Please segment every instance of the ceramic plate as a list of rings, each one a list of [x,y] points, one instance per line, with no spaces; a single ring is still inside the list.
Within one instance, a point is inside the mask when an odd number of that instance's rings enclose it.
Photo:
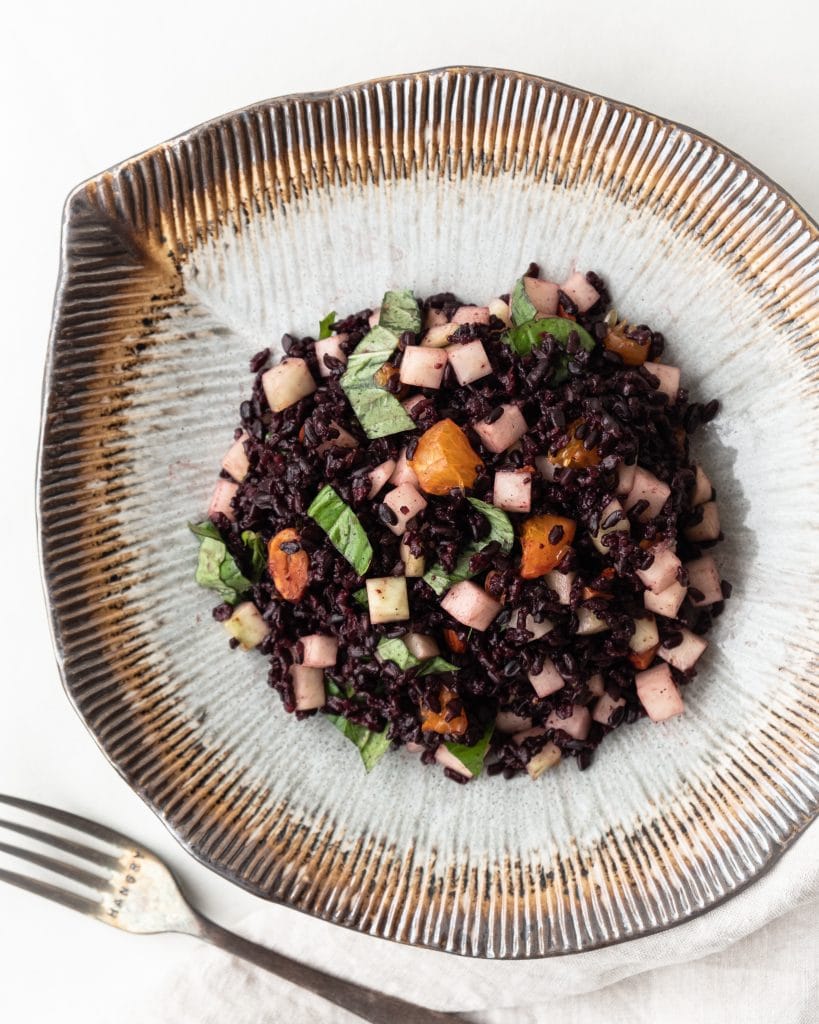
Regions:
[[[47,370],[39,487],[43,564],[65,684],[73,703],[111,762],[197,859],[254,893],[366,933],[478,957],[528,958],[591,949],[673,925],[712,907],[757,878],[815,816],[819,799],[817,516],[819,489],[819,249],[816,226],[771,180],[713,141],[653,115],[543,79],[497,70],[456,68],[375,81],[329,93],[274,100],[219,118],[103,173],[74,190],[66,206],[61,273]],[[717,555],[735,590],[687,697],[687,714],[658,727],[646,721],[609,738],[586,774],[567,763],[538,781],[483,779],[461,788],[401,753],[365,776],[353,747],[324,720],[299,725],[266,686],[265,660],[231,652],[210,617],[211,597],[192,583],[196,543],[184,524],[204,513],[217,467],[249,384],[248,357],[289,330],[312,333],[317,310],[358,310],[392,286],[484,297],[506,287],[533,258],[557,281],[575,266],[599,270],[611,284],[616,307],[664,332],[695,399],[721,398],[722,413],[697,450],[718,488],[726,538]]]

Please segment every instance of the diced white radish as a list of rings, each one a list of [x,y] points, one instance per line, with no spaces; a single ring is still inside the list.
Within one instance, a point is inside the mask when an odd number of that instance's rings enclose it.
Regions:
[[[548,741],[539,752],[530,759],[526,766],[527,772],[532,779],[536,780],[546,771],[558,764],[562,756],[559,747],[551,741]]]
[[[268,370],[262,376],[262,385],[270,409],[274,412],[279,412],[293,405],[316,390],[316,383],[305,360],[300,358],[286,358],[282,362]]]
[[[591,635],[603,632],[610,628],[608,624],[587,607],[584,606],[577,609],[577,614],[578,620],[577,635]]]
[[[448,318],[443,310],[429,308],[426,314],[424,324],[425,328],[428,329],[436,326],[440,326],[448,323]]]
[[[436,389],[440,388],[448,358],[445,350],[415,346],[409,346],[405,349],[402,359],[400,370],[400,379],[402,383],[425,388]]]
[[[585,740],[590,730],[591,724],[591,716],[588,708],[580,705],[574,705],[571,716],[565,719],[559,718],[556,712],[552,712],[547,719],[546,727],[561,729],[577,740]]]
[[[369,326],[372,328],[378,325],[380,320],[381,311],[381,307],[377,307],[371,314],[368,320]]]
[[[521,745],[527,738],[541,736],[546,733],[546,728],[542,726],[532,727],[530,727],[519,731],[514,734],[512,738],[514,743],[517,745]]]
[[[370,619],[373,624],[401,621],[406,621],[410,619],[408,596],[405,577],[383,577],[367,579],[366,586]]]
[[[425,333],[420,342],[421,347],[427,349],[437,349],[446,348],[449,344],[452,336],[458,328],[459,324],[449,323],[444,324],[432,327]]]
[[[557,313],[559,301],[558,292],[559,288],[557,284],[553,282],[524,276],[523,281],[526,296],[535,308],[539,317],[553,317]]]
[[[255,605],[248,601],[237,605],[228,619],[224,621],[224,626],[228,633],[239,642],[243,649],[249,650],[257,646],[268,634],[270,630],[268,625]]]
[[[466,385],[484,377],[492,372],[492,367],[484,347],[480,340],[476,340],[463,344],[452,344],[446,350],[449,360],[456,378],[461,385]]]
[[[692,603],[696,606],[707,606],[724,600],[722,591],[719,571],[714,560],[711,556],[704,556],[685,564],[689,579],[689,587],[694,588],[704,594],[702,599],[695,599],[693,595],[689,595]]]
[[[368,499],[372,500],[386,483],[394,472],[396,467],[396,463],[394,459],[389,459],[373,469],[369,474],[370,484],[370,489],[368,493]]]
[[[711,499],[713,492],[712,484],[700,465],[696,465],[695,470],[696,474],[694,488],[692,496],[692,504],[696,506],[707,502]]]
[[[324,668],[332,667],[336,664],[338,649],[338,642],[335,637],[319,634],[312,634],[299,639],[304,652],[301,664],[307,667]]]
[[[546,456],[535,456],[535,464],[538,471],[543,478],[549,482],[553,482],[555,477],[555,471],[558,467]]]
[[[696,542],[700,542],[718,539],[720,534],[720,521],[717,503],[713,501],[708,501],[702,505],[703,515],[702,521],[686,529],[685,534],[686,538]]]
[[[422,577],[425,572],[425,558],[423,555],[419,556],[414,555],[407,544],[405,538],[402,538],[399,550],[400,557],[404,565],[404,573],[407,578],[415,578]]]
[[[525,420],[518,406],[507,404],[501,405],[503,411],[500,417],[492,423],[482,421],[474,424],[474,429],[487,449],[494,453],[500,453],[509,448],[525,434],[528,428]]]
[[[611,526],[604,528],[602,524],[616,511],[624,512],[622,506],[618,500],[614,499],[606,505],[601,514],[600,519],[600,526],[597,533],[591,536],[592,542],[599,552],[604,555],[609,553],[609,548],[604,542],[604,538],[608,535],[614,532],[628,532],[630,528],[629,520],[625,515],[617,522]]]
[[[220,478],[217,482],[211,499],[208,511],[208,517],[212,518],[215,514],[220,513],[226,516],[231,522],[235,522],[235,514],[232,507],[232,501],[238,490],[238,484]]]
[[[608,725],[610,716],[615,709],[625,706],[626,702],[623,698],[615,699],[609,694],[604,692],[595,703],[592,712],[592,720],[606,726]]]
[[[501,611],[501,605],[478,586],[470,581],[462,581],[454,585],[442,599],[441,606],[448,614],[462,624],[484,632]]]
[[[664,664],[636,674],[635,679],[638,697],[652,722],[660,722],[684,712],[684,704],[678,688],[673,679],[668,665]]]
[[[489,324],[490,318],[490,312],[488,307],[470,306],[460,306],[455,313],[453,317],[453,323],[460,325],[467,324]]]
[[[582,273],[575,271],[560,286],[560,290],[575,303],[580,313],[584,313],[596,303],[600,297],[598,292],[586,279]]]
[[[677,572],[681,565],[681,561],[671,549],[663,544],[659,544],[650,549],[655,558],[648,569],[638,570],[636,574],[646,588],[656,593],[660,593],[670,587],[677,577]]]
[[[552,570],[544,576],[547,587],[557,594],[558,603],[562,605],[566,605],[570,604],[571,589],[576,577],[575,572],[562,573],[557,570]]]
[[[532,470],[520,469],[522,470],[498,471],[494,476],[493,501],[495,507],[508,511],[519,512],[528,512],[531,508]]]
[[[395,469],[388,482],[396,486],[409,483],[417,488],[419,482],[417,476],[407,460],[406,447],[401,450]]]
[[[520,716],[511,711],[506,710],[502,710],[497,712],[495,723],[497,729],[502,732],[508,734],[512,734],[532,727],[532,722],[531,718]]]
[[[434,657],[440,655],[440,649],[438,644],[434,637],[424,634],[412,632],[403,637],[405,645],[411,654],[417,658],[422,660]]]
[[[536,622],[533,616],[529,613],[526,614],[524,629],[533,634],[531,642],[539,639],[551,632],[554,627],[554,623],[550,620],[545,618],[542,622]],[[514,625],[517,621],[518,612],[513,612],[510,618],[510,623]]]
[[[508,304],[498,297],[489,302],[488,307],[490,315],[494,316],[501,320],[507,328],[512,326],[510,309]]]
[[[594,697],[601,697],[605,691],[603,678],[600,672],[594,674],[586,681],[586,685]]]
[[[420,404],[426,401],[425,396],[421,394],[416,394],[403,401],[401,404],[408,414],[412,415],[414,409]]]
[[[244,443],[248,436],[244,431],[241,436],[235,440],[223,458],[221,464],[223,469],[229,473],[234,480],[241,482],[247,474],[249,470],[249,461],[245,450]]]
[[[629,649],[637,654],[642,654],[656,647],[659,643],[659,635],[656,622],[653,616],[634,618],[635,629],[629,641]]]
[[[657,389],[660,393],[667,395],[670,404],[675,403],[679,394],[681,373],[678,367],[646,361],[643,365],[649,372],[659,380],[659,385]]]
[[[620,463],[617,468],[617,482],[616,491],[619,496],[628,495],[634,485],[635,474],[637,469],[636,463],[630,464]]]
[[[551,658],[545,658],[543,669],[537,674],[529,674],[528,678],[538,697],[544,698],[558,691],[565,685],[565,681],[556,668]]]
[[[435,760],[444,767],[452,770],[468,779],[473,778],[473,774],[443,743],[436,749],[435,756]]]
[[[400,536],[406,531],[407,523],[420,512],[427,507],[427,501],[411,483],[406,483],[398,486],[386,494],[383,499],[383,504],[388,506],[395,514],[398,521],[394,524],[388,524],[391,531],[395,534]]]
[[[343,333],[324,339],[316,340],[314,347],[320,376],[324,378],[329,377],[333,371],[325,364],[324,359],[325,355],[340,361],[346,365],[348,358],[341,344],[347,340],[348,335]]]
[[[675,580],[668,588],[659,593],[648,590],[644,591],[644,606],[649,611],[670,618],[675,618],[688,590]]]
[[[318,444],[317,451],[320,455],[334,447],[349,449],[357,448],[359,444],[358,440],[344,428],[335,423],[331,424],[337,435]]]
[[[681,630],[683,639],[680,644],[671,648],[667,648],[661,645],[657,653],[664,660],[681,671],[687,671],[693,667],[708,645],[705,639],[685,628]]]
[[[641,467],[637,466],[635,470],[633,485],[623,504],[626,510],[630,510],[638,501],[644,500],[648,501],[648,506],[642,514],[638,517],[640,521],[645,522],[657,516],[662,509],[670,494],[670,487],[651,473]]]
[[[296,710],[304,711],[320,708],[326,703],[326,696],[323,669],[301,665],[292,665],[289,671],[293,684]]]

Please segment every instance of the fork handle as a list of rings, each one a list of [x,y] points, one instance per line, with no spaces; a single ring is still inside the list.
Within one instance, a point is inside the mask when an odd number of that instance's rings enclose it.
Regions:
[[[267,971],[375,1024],[451,1024],[464,1019],[457,1015],[428,1009],[333,976],[248,940],[197,914],[199,926],[198,937]]]

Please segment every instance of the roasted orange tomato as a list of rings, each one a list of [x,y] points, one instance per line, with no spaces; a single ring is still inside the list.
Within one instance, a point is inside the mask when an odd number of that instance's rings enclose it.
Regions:
[[[597,597],[608,599],[612,599],[614,595],[610,592],[589,587],[584,587],[582,593],[584,599],[589,599]],[[606,567],[600,574],[601,578],[612,579],[615,575],[615,570],[611,567]]]
[[[628,655],[629,660],[635,669],[639,671],[643,671],[649,667],[660,645],[658,644],[641,653],[631,651]]]
[[[584,423],[581,418],[568,425],[567,432],[570,438],[569,442],[554,455],[548,455],[548,461],[554,465],[566,468],[586,468],[598,465],[601,459],[599,451],[595,448],[587,451],[582,440],[576,437],[576,430]]]
[[[421,489],[429,494],[446,495],[453,488],[468,488],[473,486],[479,470],[482,466],[480,458],[471,446],[463,430],[450,419],[444,419],[435,424],[421,436],[409,465],[417,475]]]
[[[281,531],[268,542],[268,570],[279,593],[287,601],[295,602],[300,600],[307,586],[309,569],[309,557],[306,551],[300,548],[294,551],[282,550],[283,545],[288,546],[299,543],[299,535],[295,529],[289,528]]]
[[[609,351],[613,352],[620,356],[624,364],[631,366],[640,366],[648,359],[649,345],[640,343],[626,336],[623,324],[609,328],[602,345]]]
[[[542,515],[529,518],[522,524],[520,536],[522,555],[520,574],[523,579],[538,578],[555,568],[571,545],[575,535],[575,523],[570,519],[552,515]],[[556,527],[560,527],[560,534],[555,540],[549,539]]]
[[[440,734],[463,735],[467,729],[468,723],[465,713],[462,711],[450,720],[447,720],[446,715],[447,708],[451,701],[456,698],[456,693],[443,686],[439,694],[441,710],[439,714],[425,705],[421,706],[422,732],[435,732]]]
[[[444,641],[452,652],[462,654],[467,650],[467,644],[465,639],[461,638],[455,630],[448,628],[443,630]]]

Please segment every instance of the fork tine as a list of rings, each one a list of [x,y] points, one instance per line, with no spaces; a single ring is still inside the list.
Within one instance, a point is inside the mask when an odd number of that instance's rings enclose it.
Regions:
[[[81,831],[113,846],[130,848],[135,845],[131,839],[88,819],[42,804],[3,794],[0,794],[0,803],[4,803],[24,811],[44,817],[76,830]]]
[[[4,828],[61,850],[76,857],[90,861],[100,866],[112,870],[118,867],[119,863],[117,858],[103,851],[60,837],[52,835],[19,823],[0,820],[0,828]]]
[[[85,914],[96,917],[99,911],[97,902],[75,894],[50,884],[2,869],[0,869],[0,880],[48,899]]]
[[[108,881],[105,877],[41,854],[31,850],[0,842],[0,851],[20,859],[25,860],[51,871],[72,879],[94,890],[99,890],[106,887]]]

